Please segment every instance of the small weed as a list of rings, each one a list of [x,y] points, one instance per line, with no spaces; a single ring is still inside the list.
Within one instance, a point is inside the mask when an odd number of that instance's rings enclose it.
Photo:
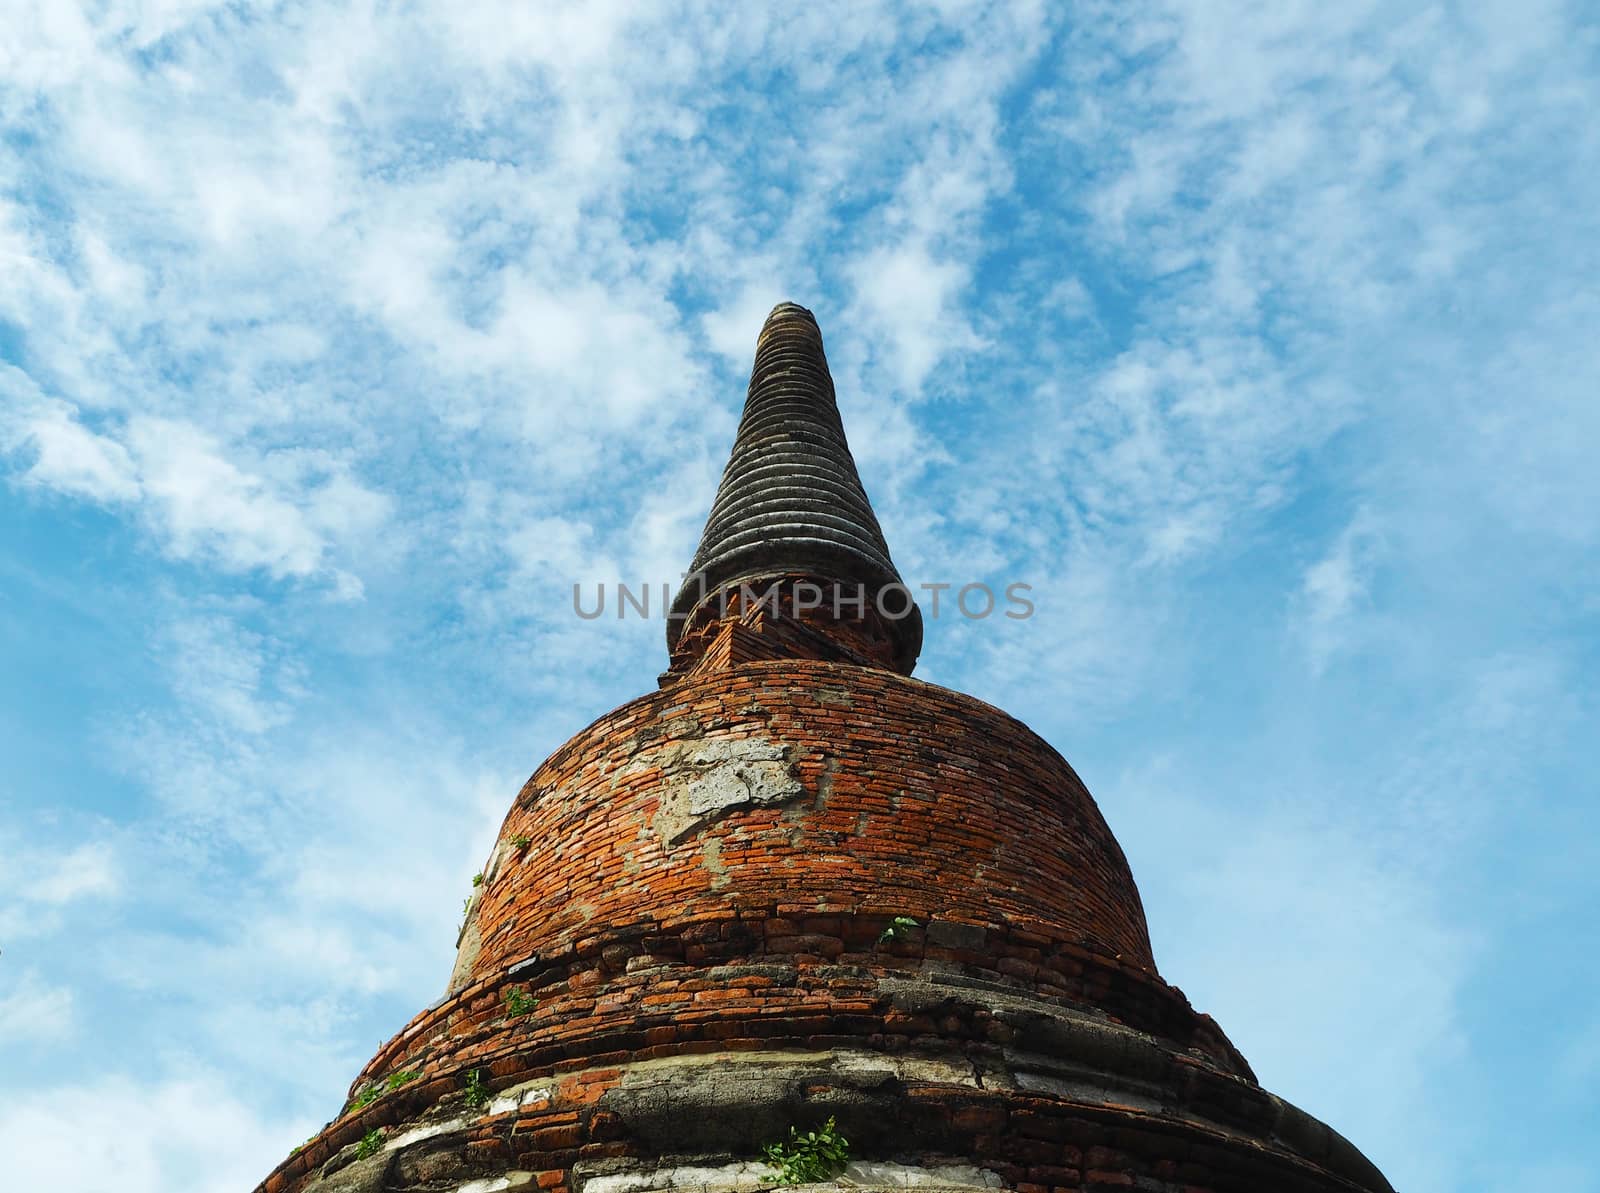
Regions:
[[[472,902],[472,896],[468,895],[463,901],[463,915],[466,915],[470,910]]]
[[[364,1159],[375,1155],[382,1146],[384,1136],[381,1129],[374,1128],[367,1132],[357,1144],[355,1155],[357,1159]]]
[[[905,939],[910,930],[920,927],[919,923],[916,919],[906,916],[896,916],[882,932],[878,938],[878,944]]]
[[[849,1159],[849,1141],[838,1132],[834,1118],[830,1117],[819,1130],[801,1134],[796,1127],[791,1126],[788,1142],[770,1144],[762,1150],[763,1159],[776,1170],[778,1183],[792,1185],[814,1183],[832,1179],[843,1171]]]
[[[481,887],[485,881],[483,873],[479,872],[474,875],[472,879],[472,884],[474,888]]]
[[[376,1101],[384,1091],[381,1085],[375,1084],[363,1090],[350,1104],[350,1109],[362,1109]]]
[[[506,989],[504,996],[504,1001],[507,1013],[510,1017],[518,1017],[531,1014],[539,1004],[539,999],[530,995],[525,988],[512,986]]]
[[[420,1072],[409,1070],[390,1073],[385,1080],[387,1090],[392,1091],[420,1077]]]
[[[482,1079],[481,1071],[476,1068],[469,1072],[465,1088],[465,1098],[467,1105],[473,1108],[481,1108],[490,1100],[490,1091]]]
[[[511,838],[510,843],[516,850],[526,850],[531,844],[531,837],[526,835],[518,835]]]

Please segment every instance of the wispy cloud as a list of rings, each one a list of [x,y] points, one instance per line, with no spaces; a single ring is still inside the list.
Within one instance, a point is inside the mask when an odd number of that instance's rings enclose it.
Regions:
[[[11,1158],[11,1178],[26,1185],[57,1182],[88,1193],[110,1193],[111,1189],[151,1193],[178,1188],[212,1191],[249,1188],[288,1151],[280,1142],[317,1126],[304,1118],[259,1115],[218,1073],[208,1071],[156,1081],[136,1081],[124,1075],[53,1087],[24,1104],[13,1100],[0,1114],[0,1145]]]
[[[62,909],[80,902],[118,898],[123,892],[122,865],[112,845],[102,841],[81,842],[65,849],[19,839],[8,824],[0,841],[8,865],[0,875],[0,893],[5,903],[0,908],[0,941],[47,934],[59,923]]]
[[[73,1026],[73,996],[69,989],[47,985],[33,970],[25,970],[7,984],[10,988],[0,987],[0,1042],[11,1048],[22,1046],[39,1047],[68,1034]]]
[[[1376,562],[1382,551],[1381,541],[1367,516],[1359,513],[1339,535],[1326,555],[1306,568],[1297,602],[1297,611],[1309,658],[1314,670],[1320,671],[1345,644],[1348,626],[1368,599]]]
[[[1130,845],[1170,978],[1200,994],[1258,1065],[1417,1189],[1444,1188],[1525,1109],[1467,1089],[1459,1062],[1498,1029],[1473,1001],[1515,934],[1495,900],[1463,879],[1517,831],[1548,852],[1581,791],[1600,479],[1585,455],[1595,437],[1600,219],[1588,197],[1600,160],[1591,26],[1572,8],[1199,5],[833,4],[701,14],[662,4],[245,7],[16,4],[0,52],[0,455],[18,543],[50,577],[1,625],[37,664],[5,711],[52,750],[50,775],[8,778],[0,936],[29,948],[22,1006],[100,1059],[49,1081],[62,1103],[159,1108],[83,1127],[122,1151],[131,1188],[248,1187],[274,1156],[197,1151],[204,1137],[297,1140],[370,1046],[439,990],[462,892],[519,781],[567,732],[648,685],[660,663],[660,624],[581,622],[570,613],[572,582],[672,580],[689,556],[733,430],[755,329],[772,302],[793,297],[818,309],[858,462],[908,580],[1034,584],[1033,619],[933,625],[923,673],[1019,711],[1078,762]],[[0,1120],[9,1153],[42,1168],[70,1119],[33,1103]],[[1430,1169],[1391,1124],[1413,1121],[1463,1166]],[[1355,1075],[1331,1040],[1361,1040],[1386,1061]],[[1447,1109],[1496,1119],[1480,1139],[1451,1132]],[[101,999],[103,985],[154,993],[148,1012]],[[175,1059],[147,1075],[133,1037]]]

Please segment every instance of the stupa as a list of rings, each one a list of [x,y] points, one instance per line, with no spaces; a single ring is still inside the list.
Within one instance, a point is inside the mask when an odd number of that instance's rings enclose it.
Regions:
[[[386,1043],[353,1083],[343,1113],[266,1177],[258,1193],[747,1191],[787,1184],[1054,1193],[1119,1189],[1153,1193],[1391,1193],[1379,1171],[1334,1130],[1264,1090],[1222,1030],[1158,974],[1130,867],[1085,785],[1053,747],[1016,720],[975,698],[910,678],[924,634],[921,617],[895,567],[847,446],[818,327],[809,311],[785,302],[761,329],[743,419],[696,557],[668,624],[668,666],[656,689],[599,718],[545,760],[514,799],[466,916],[447,993]]]

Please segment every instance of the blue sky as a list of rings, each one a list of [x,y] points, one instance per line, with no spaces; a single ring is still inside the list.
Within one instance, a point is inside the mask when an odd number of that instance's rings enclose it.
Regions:
[[[1220,1021],[1269,1087],[1347,1133],[1407,1192],[1599,1187],[1592,1156],[1600,1085],[1594,755],[1599,628],[1600,26],[1591,7],[1563,3],[682,5],[56,3],[10,0],[0,32],[0,1153],[18,1186],[197,1193],[247,1188],[335,1111],[360,1064],[445,984],[462,900],[518,785],[549,751],[595,716],[650,688],[665,659],[660,622],[576,619],[572,583],[674,580],[689,558],[731,440],[759,322],[784,297],[817,311],[860,471],[908,582],[1031,583],[1035,618],[930,622],[919,675],[984,697],[1029,722],[1078,767],[1131,857],[1164,975]]]

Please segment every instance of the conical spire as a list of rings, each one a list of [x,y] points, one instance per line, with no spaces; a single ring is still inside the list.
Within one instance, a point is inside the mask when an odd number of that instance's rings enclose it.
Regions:
[[[747,398],[737,436],[688,577],[673,604],[667,643],[673,648],[695,606],[732,585],[782,576],[802,575],[861,589],[870,604],[890,585],[899,588],[876,606],[891,624],[897,667],[908,674],[921,648],[921,617],[896,569],[857,472],[842,425],[818,326],[810,311],[789,301],[775,306],[760,332]]]

